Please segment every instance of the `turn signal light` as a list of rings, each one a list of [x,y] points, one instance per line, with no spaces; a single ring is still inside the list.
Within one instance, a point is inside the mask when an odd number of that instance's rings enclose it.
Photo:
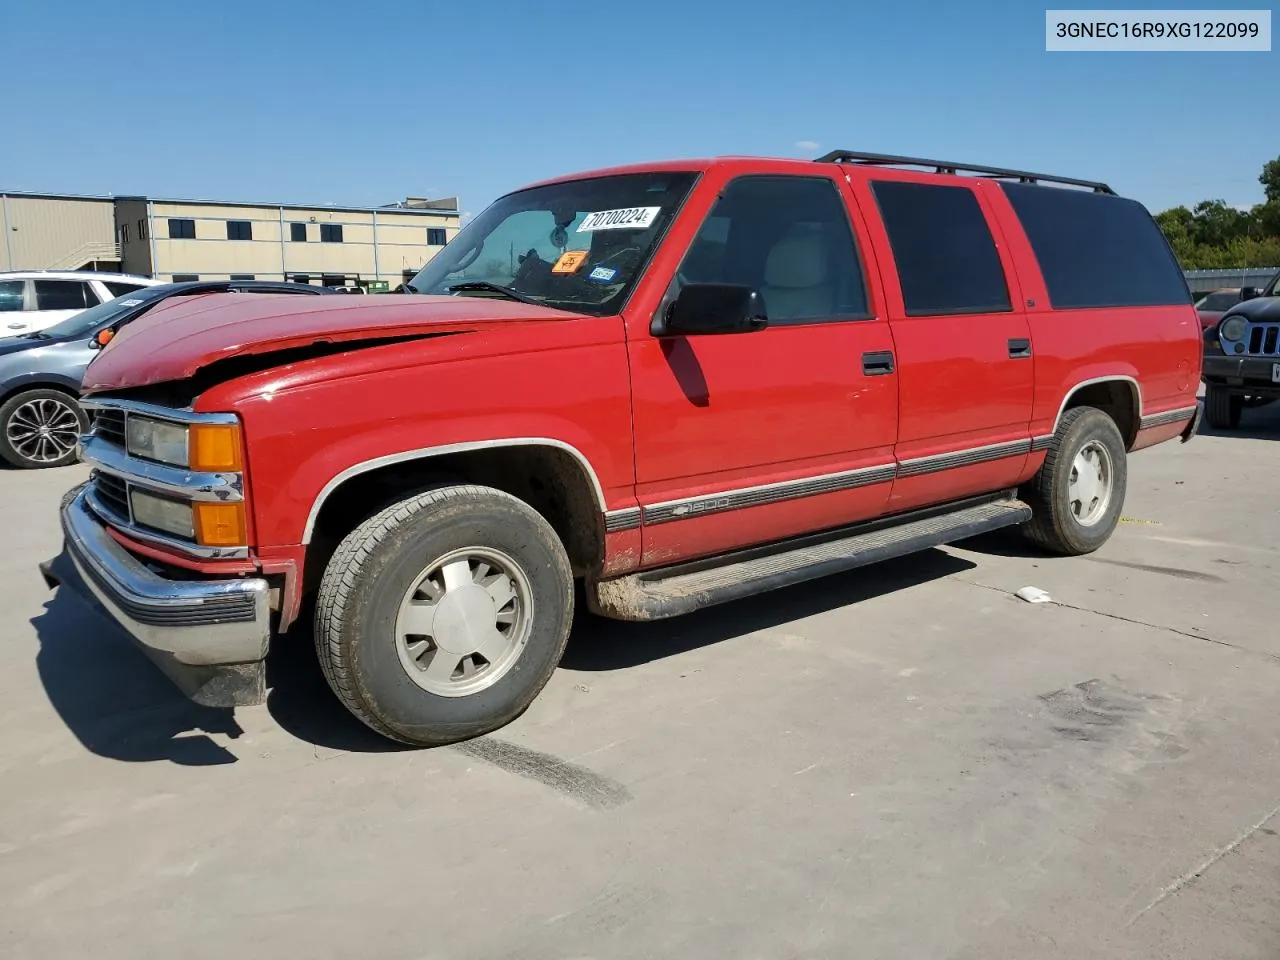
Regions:
[[[194,424],[189,429],[189,468],[201,472],[238,472],[242,465],[242,446],[240,426],[233,424]]]
[[[245,546],[247,541],[244,506],[243,502],[221,502],[199,501],[194,503],[194,524],[196,540],[201,546],[222,547],[234,547]]]

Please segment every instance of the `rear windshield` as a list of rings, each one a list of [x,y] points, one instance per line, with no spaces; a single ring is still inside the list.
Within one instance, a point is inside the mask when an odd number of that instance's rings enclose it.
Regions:
[[[1015,183],[1001,184],[1024,228],[1044,276],[1052,306],[1060,309],[1191,304],[1191,296],[1184,277],[1169,245],[1146,209],[1134,200],[1064,188]]]

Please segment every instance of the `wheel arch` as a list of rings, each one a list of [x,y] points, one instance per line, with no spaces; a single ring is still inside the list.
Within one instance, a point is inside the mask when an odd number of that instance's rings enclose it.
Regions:
[[[1057,435],[1063,416],[1071,409],[1082,406],[1093,406],[1103,411],[1115,422],[1124,440],[1126,449],[1130,451],[1136,441],[1142,418],[1143,402],[1141,387],[1136,378],[1130,375],[1117,373],[1092,378],[1078,382],[1065,393],[1054,421],[1052,435]]]

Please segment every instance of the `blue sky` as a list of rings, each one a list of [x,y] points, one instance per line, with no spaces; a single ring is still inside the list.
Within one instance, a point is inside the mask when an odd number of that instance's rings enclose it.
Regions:
[[[232,0],[215,3],[12,1],[5,6],[0,189],[356,204],[393,202],[407,195],[460,195],[464,210],[476,212],[505,190],[557,173],[637,160],[724,154],[806,156],[837,147],[1012,166],[1103,180],[1155,210],[1212,197],[1243,205],[1261,201],[1260,165],[1280,154],[1280,53],[1045,53],[1044,5],[1020,2],[856,4],[845,0],[797,0],[767,5],[719,0],[652,0],[605,3],[312,1],[308,3]]]

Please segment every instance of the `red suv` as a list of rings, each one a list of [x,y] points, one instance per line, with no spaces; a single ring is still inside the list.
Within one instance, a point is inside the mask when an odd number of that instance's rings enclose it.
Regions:
[[[1121,515],[1129,453],[1196,431],[1201,328],[1178,263],[1146,210],[1100,183],[939,161],[839,152],[812,162],[741,158],[642,164],[555,179],[503,196],[473,221],[407,285],[407,294],[357,298],[204,297],[133,322],[98,355],[84,377],[93,423],[81,449],[94,474],[63,503],[64,553],[43,567],[48,581],[89,591],[197,701],[230,706],[262,699],[268,646],[301,622],[312,627],[320,661],[337,698],[375,731],[405,742],[434,745],[489,732],[521,714],[555,670],[570,631],[577,579],[596,613],[632,621],[666,617],[1016,524],[1048,551],[1083,555],[1106,542]]]

